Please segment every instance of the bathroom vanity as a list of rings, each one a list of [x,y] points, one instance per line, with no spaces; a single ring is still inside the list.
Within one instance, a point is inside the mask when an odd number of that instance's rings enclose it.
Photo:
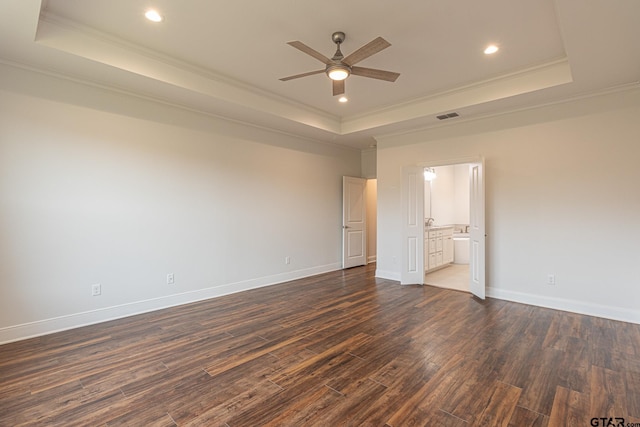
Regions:
[[[437,269],[445,267],[454,262],[453,234],[454,226],[430,226],[425,229],[425,246],[424,250],[425,258],[425,272],[430,272]]]

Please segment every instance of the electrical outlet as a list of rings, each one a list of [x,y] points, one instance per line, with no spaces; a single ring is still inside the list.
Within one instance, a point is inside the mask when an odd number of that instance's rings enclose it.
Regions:
[[[166,278],[166,282],[168,285],[172,285],[175,284],[175,278],[173,273],[169,273]]]
[[[92,296],[97,296],[101,295],[101,285],[99,284],[93,284],[91,287],[91,292]]]
[[[285,258],[285,264],[287,264],[287,265],[291,263],[291,257],[287,256]]]
[[[556,279],[554,274],[549,274],[547,277],[547,284],[550,285],[555,285],[556,283]]]

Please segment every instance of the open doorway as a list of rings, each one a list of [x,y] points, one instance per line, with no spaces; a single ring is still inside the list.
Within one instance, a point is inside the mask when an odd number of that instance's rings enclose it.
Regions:
[[[402,237],[400,283],[404,285],[417,284],[425,284],[425,271],[430,268],[431,257],[429,252],[431,240],[430,231],[436,231],[436,237],[434,241],[436,245],[440,236],[440,251],[441,257],[435,256],[436,263],[444,263],[444,229],[438,237],[438,230],[427,230],[427,221],[424,214],[425,206],[425,196],[424,192],[425,182],[424,176],[426,167],[434,167],[444,165],[469,163],[469,169],[469,266],[469,291],[475,296],[481,299],[485,298],[486,291],[485,264],[485,239],[484,182],[484,160],[482,158],[458,162],[452,161],[434,164],[410,165],[403,166],[402,171],[401,198]],[[435,220],[431,220],[431,227],[435,224]]]
[[[366,204],[367,208],[366,217],[367,223],[366,228],[367,232],[366,236],[367,242],[367,263],[375,263],[377,259],[377,179],[373,178],[374,179],[367,179],[366,184]]]
[[[469,260],[470,196],[470,183],[469,179],[471,164],[465,163],[425,168],[424,203],[425,225],[425,284],[462,291],[470,292],[469,279],[470,271]]]

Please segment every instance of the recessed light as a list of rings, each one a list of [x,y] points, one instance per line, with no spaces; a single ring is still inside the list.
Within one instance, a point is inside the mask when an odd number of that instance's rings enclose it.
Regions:
[[[494,45],[490,45],[485,48],[484,53],[488,55],[496,53],[499,49],[498,46]]]
[[[147,10],[149,11],[145,12],[145,17],[149,20],[153,22],[160,22],[164,19],[163,18],[156,10]]]
[[[341,103],[346,103],[348,100],[349,99],[344,96],[343,96],[341,97],[340,97],[338,101]]]

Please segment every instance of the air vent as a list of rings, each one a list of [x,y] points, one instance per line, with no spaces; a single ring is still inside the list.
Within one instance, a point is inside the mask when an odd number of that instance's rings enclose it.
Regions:
[[[455,112],[450,112],[452,113],[448,113],[436,116],[438,118],[436,119],[443,120],[448,119],[456,117],[459,117],[459,114]]]

